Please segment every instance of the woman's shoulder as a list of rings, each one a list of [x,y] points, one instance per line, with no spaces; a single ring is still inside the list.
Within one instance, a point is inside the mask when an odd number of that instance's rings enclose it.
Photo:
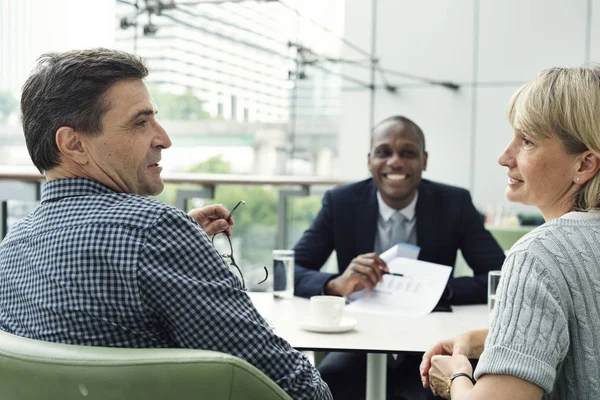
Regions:
[[[600,218],[571,219],[561,217],[543,224],[522,237],[511,249],[506,260],[512,264],[523,265],[536,265],[555,276],[562,276],[569,270],[581,271],[596,268],[595,261],[600,255]]]
[[[564,216],[545,223],[527,233],[520,240],[516,242],[511,251],[516,250],[523,250],[535,248],[538,244],[561,243],[580,244],[582,239],[588,242],[596,242],[600,245],[600,213],[595,213],[591,215],[587,213],[569,213]],[[600,247],[597,248],[600,252]]]
[[[524,235],[513,245],[509,251],[508,255],[521,251],[528,251],[538,243],[546,238],[550,235],[551,237],[553,228],[550,224],[546,223],[539,226]]]

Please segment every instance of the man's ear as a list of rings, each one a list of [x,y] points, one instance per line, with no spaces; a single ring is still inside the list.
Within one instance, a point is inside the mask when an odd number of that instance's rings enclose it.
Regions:
[[[423,171],[425,171],[427,167],[428,158],[428,154],[425,150],[424,152],[423,167]]]
[[[84,144],[82,143],[80,134],[70,127],[64,126],[58,129],[55,136],[56,144],[63,159],[71,161],[83,166],[89,162],[88,157]]]
[[[600,158],[589,150],[582,154],[579,163],[577,172],[574,178],[575,184],[584,184],[595,176],[598,171],[600,167]]]

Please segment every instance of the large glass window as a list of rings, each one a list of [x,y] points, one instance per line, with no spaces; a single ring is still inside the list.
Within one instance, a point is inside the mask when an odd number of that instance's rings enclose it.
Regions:
[[[137,10],[133,1],[117,1],[115,31],[116,47],[136,53],[148,60],[152,69],[148,81],[159,110],[159,116],[168,129],[174,144],[165,163],[166,170],[184,172],[213,157],[221,157],[231,173],[266,175],[310,175],[331,176],[334,170],[338,128],[341,79],[336,65],[328,66],[329,73],[318,67],[332,59],[339,58],[342,44],[338,37],[343,27],[343,0],[287,0],[283,2],[271,1],[215,2],[187,2],[159,11],[147,8],[148,2],[139,1]]]
[[[21,128],[18,103],[21,88],[38,57],[45,52],[100,46],[117,48],[137,54],[148,61],[150,74],[146,81],[159,111],[158,118],[172,138],[173,146],[162,154],[163,175],[174,173],[203,173],[257,176],[296,175],[334,177],[339,117],[341,82],[338,66],[330,61],[339,58],[342,44],[339,38],[343,30],[344,0],[223,1],[173,2],[165,0],[121,0],[94,2],[82,2],[78,0],[54,0],[50,3],[31,0],[1,0],[0,9],[0,165],[31,166]],[[244,198],[248,203],[238,222],[239,248],[246,252],[238,258],[253,264],[277,244],[279,201],[278,186],[217,186],[215,198],[204,202],[218,201],[229,206]],[[286,217],[293,223],[291,238],[307,227],[320,205],[317,197],[307,200]],[[181,186],[168,185],[160,199],[175,205],[176,192]],[[70,21],[64,24],[41,23],[49,20]],[[317,67],[328,63],[327,69]]]
[[[124,29],[117,23],[116,44],[122,49],[136,52],[148,60],[152,68],[148,81],[159,110],[159,117],[172,138],[173,147],[162,156],[165,171],[260,175],[282,175],[333,176],[339,121],[339,103],[341,84],[337,65],[328,65],[329,73],[310,64],[320,57],[334,59],[340,57],[341,41],[316,25],[317,21],[331,31],[341,33],[344,1],[332,0],[285,1],[287,7],[277,2],[253,1],[186,6],[164,11],[161,16],[141,14],[134,21],[138,24]],[[215,201],[230,207],[243,198],[248,203],[237,215],[233,241],[236,257],[244,269],[270,260],[270,251],[278,245],[278,218],[286,218],[286,247],[291,246],[309,225],[320,207],[320,197],[290,200],[287,215],[280,215],[279,187],[221,186],[215,190],[215,199],[194,203],[199,205]],[[131,18],[135,10],[131,5],[119,3],[116,19]],[[177,187],[169,185],[160,198],[168,203],[175,200]],[[144,35],[143,27],[152,24],[154,34]],[[294,8],[310,19],[295,14]]]

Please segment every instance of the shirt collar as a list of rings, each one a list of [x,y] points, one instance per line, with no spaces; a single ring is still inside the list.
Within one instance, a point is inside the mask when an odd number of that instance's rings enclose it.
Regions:
[[[377,191],[377,198],[379,209],[379,214],[384,222],[388,222],[392,216],[397,210],[393,208],[386,204],[384,200],[383,200],[379,191]],[[415,216],[417,197],[418,199],[418,191],[417,191],[412,201],[404,208],[398,211],[405,217],[407,221],[412,221]]]
[[[70,178],[66,179],[57,179],[46,182],[42,185],[41,202],[49,202],[61,199],[67,197],[94,195],[116,193],[115,191],[107,187],[96,181],[86,178]]]

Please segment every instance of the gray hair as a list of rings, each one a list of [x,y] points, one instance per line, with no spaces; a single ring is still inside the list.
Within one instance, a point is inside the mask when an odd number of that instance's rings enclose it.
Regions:
[[[38,59],[36,68],[32,72],[23,87],[21,103],[22,124],[28,150],[34,165],[42,172],[52,169],[60,163],[60,154],[55,141],[56,131],[63,126],[68,126],[81,133],[90,135],[99,134],[102,130],[102,118],[111,106],[104,98],[104,93],[114,84],[124,79],[133,78],[144,79],[148,74],[148,69],[142,59],[134,55],[111,49],[98,48],[94,49],[44,54]]]

